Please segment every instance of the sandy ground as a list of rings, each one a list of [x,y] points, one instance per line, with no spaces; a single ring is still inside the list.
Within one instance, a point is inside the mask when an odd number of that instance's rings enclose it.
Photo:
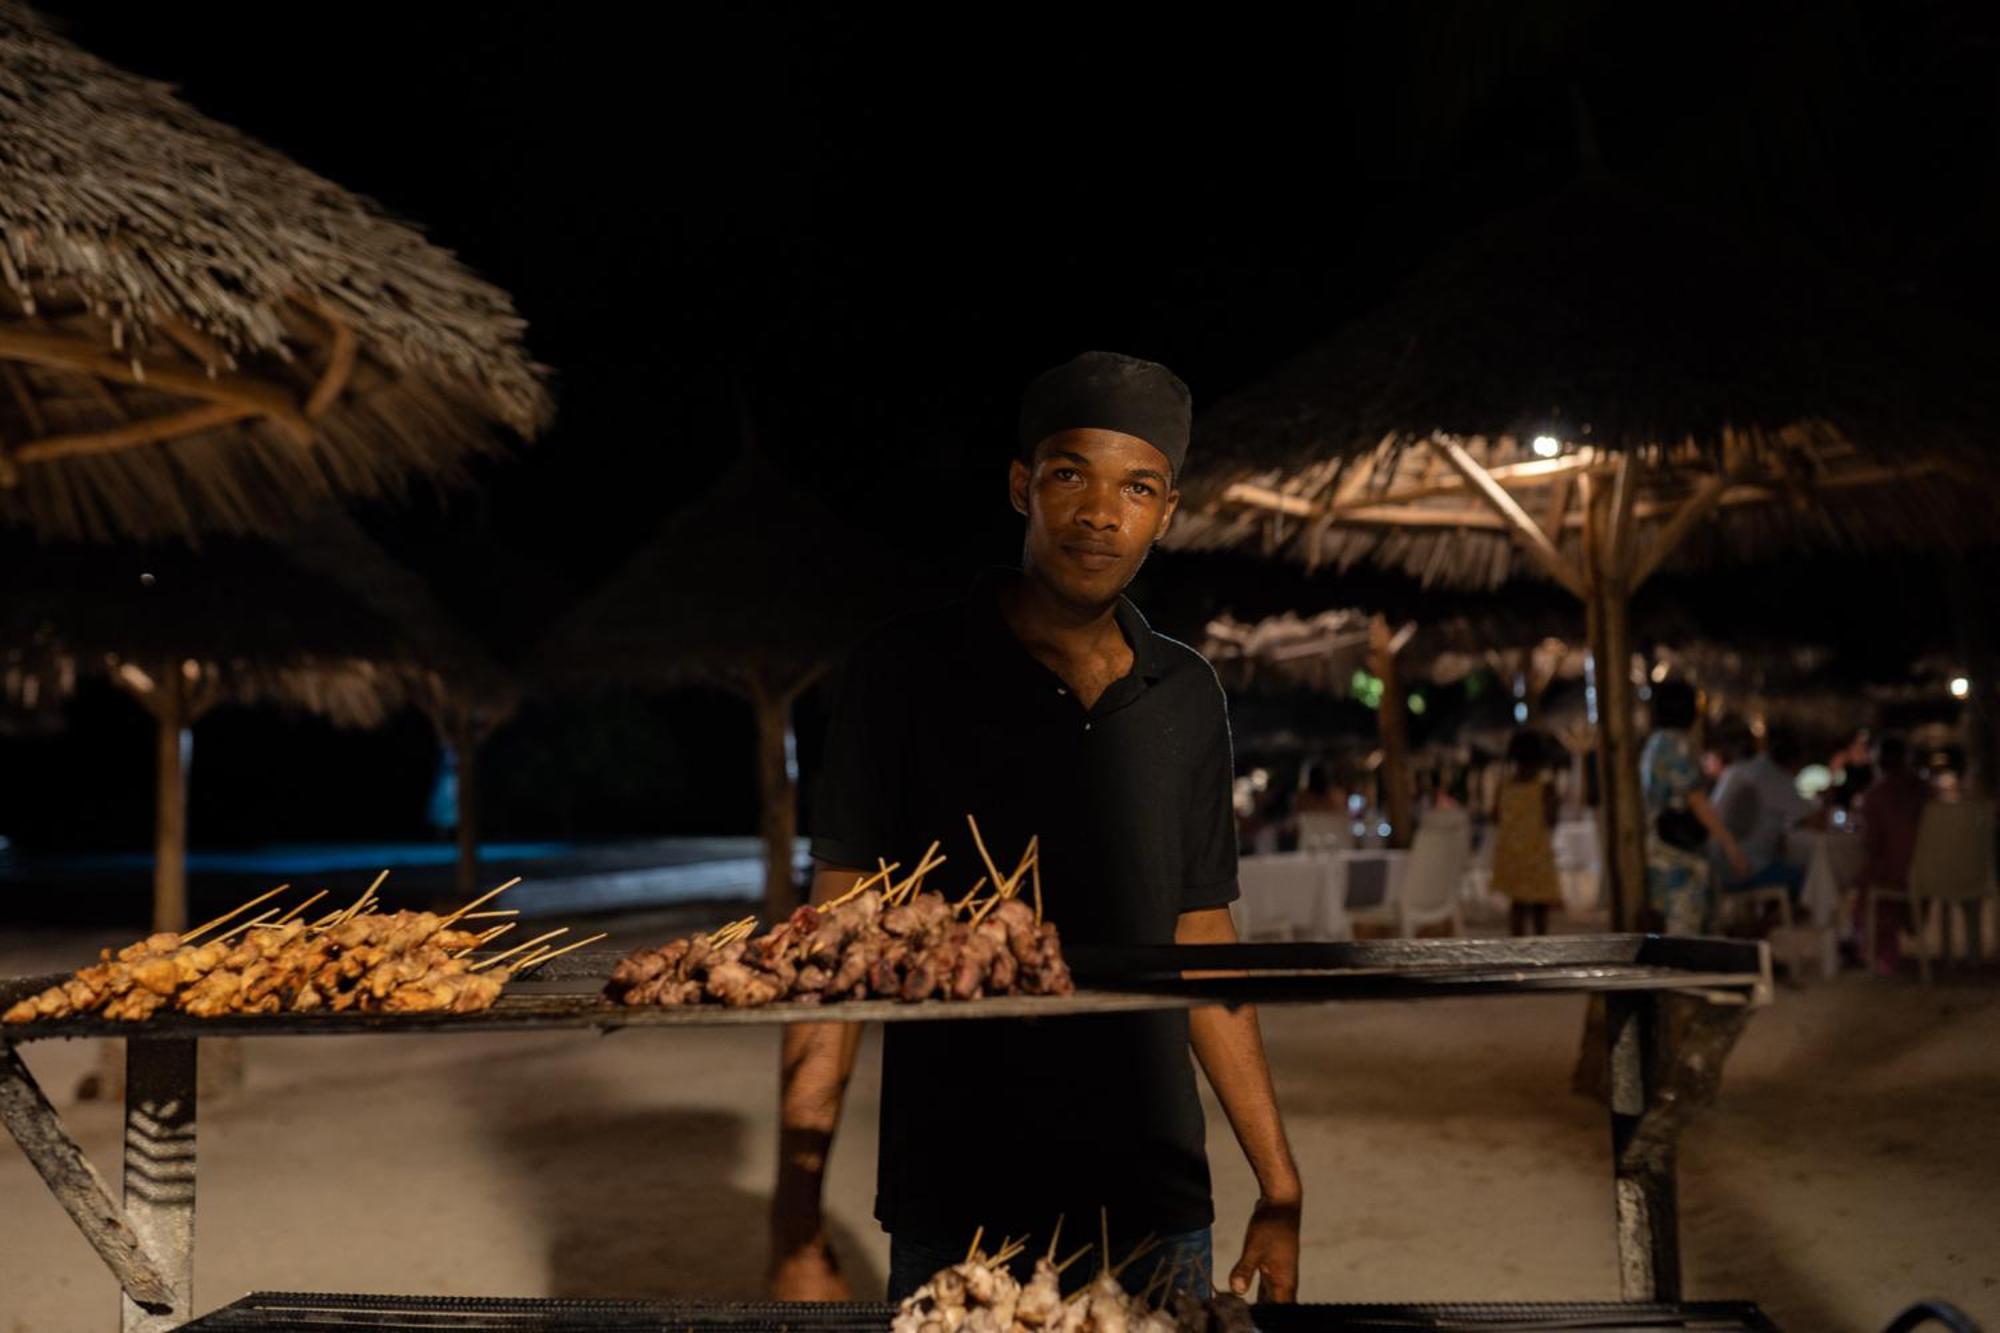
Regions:
[[[768,1030],[293,1040],[251,1042],[245,1089],[203,1108],[197,1299],[205,1310],[255,1288],[430,1293],[753,1297],[764,1262],[763,1219],[772,1163],[776,1035]],[[1683,1144],[1683,1234],[1690,1297],[1754,1297],[1792,1331],[1875,1330],[1919,1295],[1943,1295],[2000,1329],[2000,989],[1990,983],[1920,988],[1856,976],[1781,993],[1734,1054],[1721,1100]],[[1569,996],[1267,1011],[1265,1021],[1286,1118],[1309,1186],[1302,1291],[1323,1300],[1615,1298],[1607,1129],[1599,1109],[1566,1091],[1583,1002]],[[0,1150],[0,1330],[57,1333],[114,1326],[116,1289],[20,1156]],[[887,1245],[870,1218],[877,1046],[870,1037],[830,1176],[839,1247],[860,1289],[880,1289]],[[116,1173],[118,1112],[69,1095],[96,1055],[83,1043],[29,1045],[26,1056],[97,1163]],[[1227,1127],[1210,1102],[1220,1262],[1231,1263],[1253,1188]]]

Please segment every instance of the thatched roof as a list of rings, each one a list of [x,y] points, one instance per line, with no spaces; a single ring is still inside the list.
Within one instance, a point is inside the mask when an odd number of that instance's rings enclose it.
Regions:
[[[925,574],[892,555],[751,449],[706,493],[686,503],[617,575],[556,626],[536,656],[544,676],[564,684],[613,683],[649,689],[698,680],[741,689],[753,675],[770,688],[793,689],[811,680],[875,623],[933,593]]]
[[[158,537],[205,529],[252,531],[331,496],[393,494],[412,475],[451,479],[469,456],[501,449],[500,429],[532,435],[552,412],[543,372],[523,350],[524,324],[507,298],[409,225],[179,101],[168,87],[125,73],[68,43],[23,4],[0,0],[0,441],[0,517],[57,538]]]
[[[1713,508],[1673,552],[1668,566],[1761,560],[1803,548],[1949,545],[1983,536],[1995,492],[1982,461],[2000,429],[2000,393],[1991,341],[1791,252],[1765,250],[1687,210],[1600,176],[1478,228],[1443,251],[1384,306],[1197,419],[1195,457],[1171,544],[1188,549],[1252,548],[1338,569],[1369,560],[1435,583],[1495,587],[1517,573],[1539,573],[1442,447],[1447,442],[1493,475],[1577,565],[1583,517],[1571,491],[1583,475],[1605,483],[1621,454],[1637,459],[1639,558],[1681,507],[1715,478]],[[1549,458],[1532,448],[1541,436],[1555,442]]]
[[[367,545],[338,517],[289,547],[255,539],[215,539],[197,551],[175,543],[43,546],[28,552],[16,538],[12,557],[0,561],[0,679],[10,705],[27,710],[45,708],[71,690],[81,675],[182,670],[197,676],[219,702],[299,708],[326,716],[340,726],[374,726],[405,705],[425,705],[437,688],[458,680],[491,690],[495,671],[417,590],[399,586],[396,572],[370,562]],[[330,551],[338,551],[341,569],[325,572]]]

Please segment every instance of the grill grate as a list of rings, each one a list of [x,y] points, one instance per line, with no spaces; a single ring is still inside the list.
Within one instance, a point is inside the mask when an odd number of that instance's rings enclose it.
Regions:
[[[797,1304],[425,1297],[305,1293],[256,1293],[183,1326],[183,1333],[352,1333],[367,1329],[466,1333],[505,1329],[513,1333],[857,1333],[886,1333],[893,1308],[885,1304]],[[1257,1307],[1254,1313],[1259,1333],[1657,1333],[1663,1330],[1708,1333],[1778,1333],[1753,1304],[1731,1302],[1678,1304],[1576,1303],[1412,1305],[1306,1305]]]

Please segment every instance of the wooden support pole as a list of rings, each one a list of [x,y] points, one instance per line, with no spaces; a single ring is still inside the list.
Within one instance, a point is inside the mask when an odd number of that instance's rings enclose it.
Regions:
[[[1654,1096],[1661,1061],[1659,1003],[1654,992],[1607,993],[1605,997],[1616,1225],[1621,1295],[1627,1301],[1678,1301],[1680,1291],[1675,1144],[1670,1137],[1636,1152],[1637,1131]]]
[[[1413,831],[1413,789],[1409,770],[1406,703],[1396,659],[1394,638],[1384,616],[1377,614],[1371,617],[1369,628],[1369,670],[1383,683],[1377,712],[1379,736],[1383,751],[1381,774],[1383,806],[1391,827],[1391,846],[1409,847]]]
[[[103,1180],[63,1124],[56,1111],[12,1044],[0,1041],[0,1118],[58,1201],[119,1283],[128,1305],[150,1311],[171,1312],[175,1303],[174,1288],[142,1243]]]
[[[192,739],[188,683],[176,665],[160,672],[149,700],[156,724],[156,789],[153,930],[179,932],[189,925],[186,874],[187,834],[187,803]]]
[[[1445,437],[1433,436],[1431,444],[1506,523],[1510,532],[1547,575],[1580,597],[1587,596],[1584,577],[1560,552],[1552,540],[1509,493],[1456,441]]]
[[[1598,707],[1599,809],[1613,930],[1634,930],[1645,898],[1644,867],[1645,830],[1638,789],[1638,757],[1630,666],[1629,603],[1624,580],[1614,562],[1620,549],[1613,525],[1622,509],[1630,523],[1631,487],[1597,488],[1587,476],[1580,483],[1583,508],[1587,615]]]
[[[761,834],[766,849],[765,916],[772,922],[784,919],[799,903],[793,864],[797,820],[796,791],[790,711],[794,691],[780,690],[753,673],[747,690],[755,715]]]
[[[171,1310],[146,1309],[127,1298],[123,1304],[123,1333],[168,1333],[193,1317],[192,1279],[196,1176],[197,1039],[151,1039],[127,1041],[126,1116],[123,1193],[125,1214],[138,1240],[157,1261],[171,1291]]]

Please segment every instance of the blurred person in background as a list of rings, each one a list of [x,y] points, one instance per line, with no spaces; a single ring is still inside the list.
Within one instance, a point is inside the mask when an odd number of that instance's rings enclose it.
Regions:
[[[1763,752],[1730,766],[1718,781],[1712,800],[1748,867],[1735,867],[1733,876],[1724,885],[1726,891],[1781,885],[1796,902],[1804,884],[1805,868],[1787,858],[1785,840],[1792,829],[1824,818],[1821,806],[1799,793],[1796,780],[1803,763],[1803,744],[1789,727],[1775,726],[1768,731]]]
[[[1646,818],[1646,875],[1648,928],[1676,935],[1696,935],[1705,931],[1712,906],[1710,866],[1704,849],[1710,840],[1723,849],[1726,862],[1736,874],[1747,875],[1749,866],[1740,847],[1708,798],[1690,734],[1697,717],[1697,693],[1687,681],[1673,679],[1654,685],[1651,699],[1652,730],[1641,753],[1641,790]]]
[[[1507,748],[1506,771],[1495,801],[1496,838],[1492,869],[1492,888],[1510,899],[1510,932],[1516,936],[1548,933],[1549,907],[1562,901],[1551,834],[1558,817],[1558,797],[1548,775],[1552,744],[1542,733],[1529,727],[1515,731]]]
[[[1923,809],[1931,796],[1929,785],[1910,768],[1908,742],[1900,736],[1883,736],[1874,749],[1875,780],[1856,802],[1865,858],[1860,884],[1864,887],[1907,891],[1908,873]],[[1900,960],[1900,936],[1909,923],[1906,902],[1892,899],[1882,902],[1876,914],[1875,969],[1883,975],[1894,975]]]

